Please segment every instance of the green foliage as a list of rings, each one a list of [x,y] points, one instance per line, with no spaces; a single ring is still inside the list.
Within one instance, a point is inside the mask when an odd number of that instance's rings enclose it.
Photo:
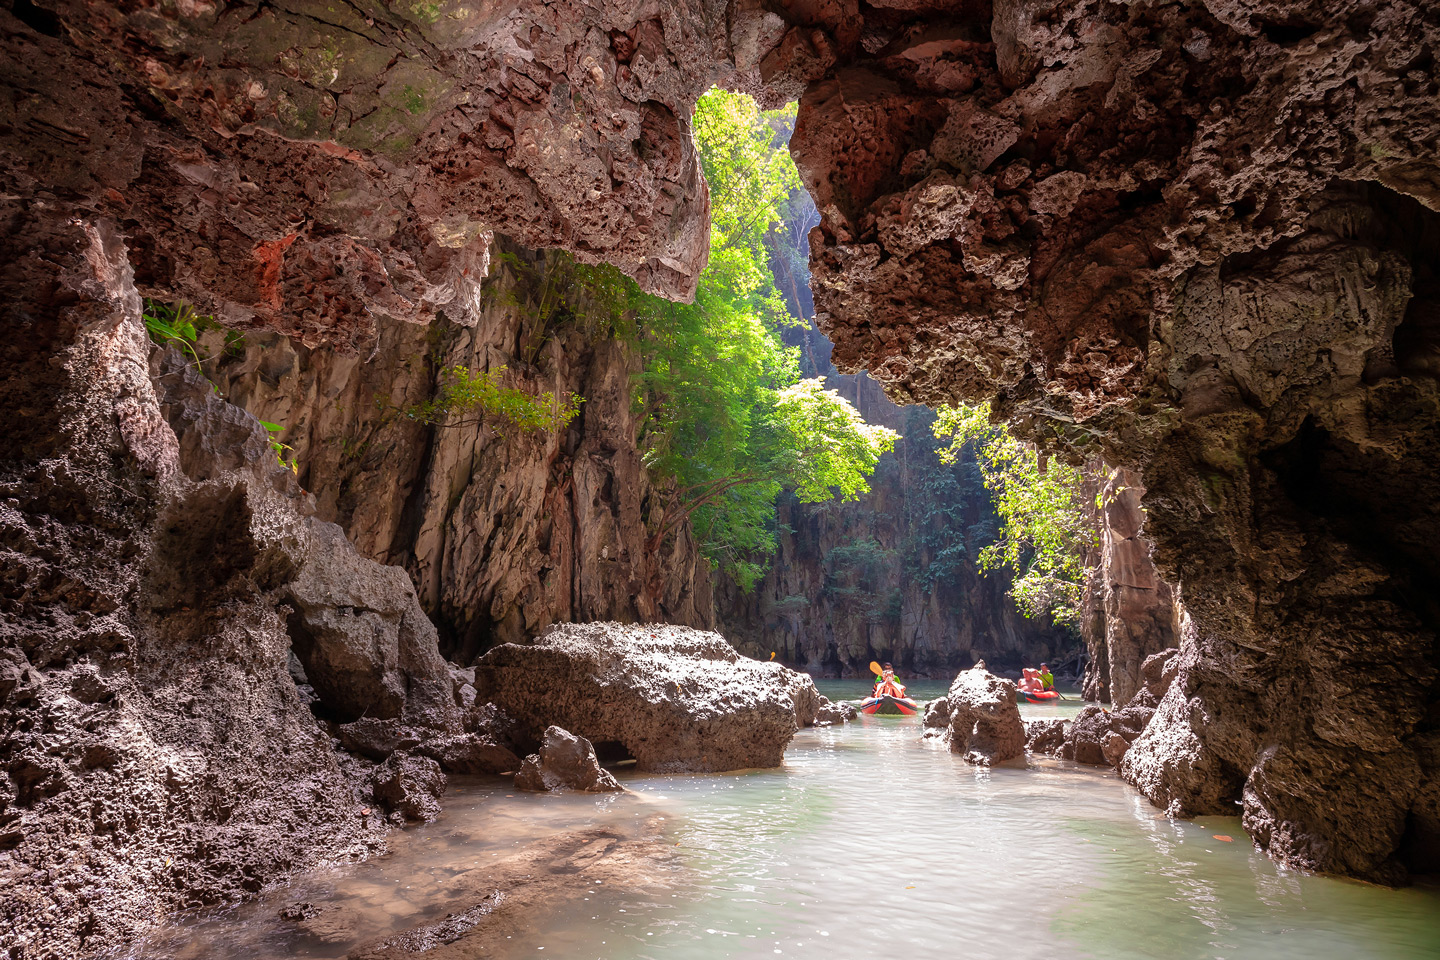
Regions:
[[[410,419],[437,426],[455,427],[497,421],[526,433],[563,429],[577,416],[584,399],[575,393],[560,395],[548,390],[535,396],[519,389],[502,386],[500,382],[507,368],[503,366],[477,373],[462,365],[454,365],[443,372],[441,386],[436,396],[424,403],[407,408],[403,414]]]
[[[200,328],[214,320],[201,316],[191,305],[184,303],[164,304],[154,300],[146,299],[141,317],[152,340],[162,346],[173,344],[199,364],[201,360],[195,347]]]
[[[1077,625],[1084,584],[1083,547],[1094,544],[1095,533],[1086,520],[1086,506],[1082,494],[1083,479],[1078,470],[1053,460],[1044,463],[1034,448],[1015,439],[1000,427],[990,424],[986,408],[961,406],[941,409],[934,427],[935,437],[949,442],[938,451],[943,459],[952,462],[967,448],[973,451],[1000,518],[999,538],[979,550],[979,561],[982,571],[1008,567],[1016,574],[1009,592],[1027,618],[1048,613],[1058,622]]]
[[[293,473],[298,473],[298,464],[295,457],[293,447],[280,441],[277,436],[285,430],[281,425],[262,420],[260,422],[269,435],[269,445],[276,455],[279,462]]]
[[[654,536],[656,544],[689,519],[706,556],[748,591],[764,572],[775,549],[775,496],[791,489],[806,502],[857,497],[868,490],[868,476],[896,436],[887,429],[868,425],[848,402],[816,380],[801,380],[798,350],[784,345],[780,330],[801,323],[788,312],[771,272],[767,243],[791,228],[791,204],[804,196],[798,175],[785,144],[796,107],[763,114],[750,97],[716,89],[700,98],[692,130],[712,196],[711,253],[692,304],[679,304],[644,294],[612,268],[574,268],[590,302],[610,313],[615,334],[637,345],[645,363],[635,383],[634,404],[646,466],[672,496]]]

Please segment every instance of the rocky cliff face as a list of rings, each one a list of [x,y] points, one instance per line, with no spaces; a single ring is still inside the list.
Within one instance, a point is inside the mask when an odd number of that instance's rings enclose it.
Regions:
[[[1081,612],[1081,630],[1089,654],[1082,691],[1086,699],[1124,706],[1144,687],[1141,668],[1147,657],[1179,644],[1183,609],[1173,588],[1158,575],[1152,558],[1153,546],[1143,534],[1145,514],[1142,504],[1144,489],[1132,470],[1109,470],[1097,464],[1089,471],[1086,493],[1098,539],[1087,561],[1087,584]]]
[[[1005,0],[985,16],[963,10],[845,14],[833,7],[816,16],[831,44],[802,100],[792,147],[825,221],[811,235],[817,304],[842,369],[864,364],[897,396],[926,400],[999,396],[999,411],[1030,436],[1081,459],[1096,455],[1140,474],[1160,574],[1182,587],[1190,616],[1177,679],[1123,769],[1155,802],[1184,814],[1242,807],[1250,835],[1282,862],[1391,881],[1420,865],[1436,834],[1432,802],[1436,674],[1436,470],[1440,465],[1440,390],[1435,373],[1440,118],[1434,62],[1440,26],[1433,4],[1211,2],[1177,5],[1072,1],[1043,7]]]
[[[630,394],[639,356],[591,318],[565,258],[510,249],[484,286],[473,326],[385,324],[368,360],[325,346],[313,348],[279,335],[249,336],[239,348],[216,330],[204,337],[201,350],[216,357],[204,367],[229,400],[286,429],[279,436],[292,447],[302,485],[316,493],[318,515],[342,525],[363,555],[407,569],[423,604],[440,629],[442,650],[454,661],[468,663],[493,644],[526,641],[554,622],[603,620],[658,621],[708,628],[713,624],[709,571],[686,528],[654,550],[647,542],[663,507],[639,456]],[[474,413],[456,413],[453,427],[419,424],[402,413],[434,398],[447,370],[459,364],[476,373],[505,368],[506,383],[534,393],[580,394],[580,414],[566,430],[525,434],[496,418],[480,423]]]
[[[1003,570],[984,575],[976,567],[977,552],[996,535],[997,524],[988,494],[973,462],[943,465],[935,454],[934,414],[925,407],[897,407],[868,375],[840,375],[829,362],[830,344],[813,329],[802,337],[802,368],[807,376],[822,376],[871,422],[888,426],[902,434],[894,452],[884,455],[871,481],[871,492],[855,501],[806,504],[783,494],[778,501],[779,547],[765,576],[749,594],[723,579],[717,592],[717,614],[726,633],[743,653],[765,659],[774,651],[780,659],[824,676],[868,676],[871,660],[892,661],[907,675],[950,676],[982,659],[993,666],[1032,665],[1078,645],[1069,632],[1046,621],[1025,619],[1005,592],[1010,584]]]
[[[398,818],[430,809],[445,780],[440,765],[473,772],[474,751],[486,747],[463,716],[432,628],[403,572],[359,557],[337,527],[315,518],[313,504],[276,460],[259,421],[224,401],[178,353],[154,350],[146,335],[124,245],[110,227],[63,209],[22,215],[12,210],[0,246],[8,280],[0,323],[5,404],[14,417],[0,444],[0,757],[0,910],[4,948],[16,956],[75,957],[124,941],[173,909],[213,904],[255,891],[299,867],[372,853],[383,845],[386,809]],[[430,745],[431,756],[410,756],[393,744],[372,761],[340,751],[334,738],[363,712],[375,723],[406,726]]]
[[[43,604],[58,603],[43,662],[68,663],[106,643],[141,552],[130,531],[164,509],[158,459],[143,450],[152,427],[143,384],[108,361],[113,340],[80,338],[93,302],[114,260],[59,224],[127,233],[141,291],[189,300],[233,325],[352,345],[374,345],[380,319],[472,321],[489,229],[621,264],[651,290],[686,296],[704,252],[704,193],[682,120],[704,86],[723,78],[776,99],[803,95],[792,149],[824,219],[811,238],[818,304],[842,369],[867,366],[894,396],[910,400],[999,398],[999,411],[1041,443],[1139,472],[1161,575],[1182,587],[1189,612],[1177,677],[1123,769],[1153,800],[1179,813],[1243,807],[1250,835],[1283,862],[1386,880],[1435,862],[1438,717],[1426,705],[1436,700],[1440,441],[1438,76],[1440,14],[1432,3],[1337,0],[816,4],[429,4],[411,8],[188,2],[167,6],[38,0],[0,10],[5,97],[0,99],[0,188],[6,225],[7,384],[22,508],[58,517],[46,533],[78,537],[69,555],[35,532],[8,535]],[[17,767],[9,788],[33,801],[39,775]],[[18,663],[1,689],[16,690],[34,668]]]

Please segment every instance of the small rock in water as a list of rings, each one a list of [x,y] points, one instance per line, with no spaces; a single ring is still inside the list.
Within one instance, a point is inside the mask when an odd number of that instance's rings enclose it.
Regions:
[[[624,790],[611,774],[601,768],[590,740],[572,734],[558,726],[553,725],[546,729],[540,752],[527,756],[515,780],[516,788],[529,791],[544,792],[565,788],[589,792],[615,792]]]

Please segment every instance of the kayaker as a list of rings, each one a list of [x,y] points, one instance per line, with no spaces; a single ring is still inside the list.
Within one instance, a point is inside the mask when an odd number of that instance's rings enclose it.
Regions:
[[[905,699],[905,687],[895,678],[892,664],[887,662],[882,667],[882,673],[876,680],[872,696],[876,697],[889,696],[899,699]]]
[[[1040,693],[1043,689],[1043,683],[1037,670],[1033,668],[1022,668],[1022,677],[1017,686],[1022,691],[1033,693]]]
[[[1054,677],[1046,663],[1041,663],[1039,677],[1044,691],[1054,690]]]

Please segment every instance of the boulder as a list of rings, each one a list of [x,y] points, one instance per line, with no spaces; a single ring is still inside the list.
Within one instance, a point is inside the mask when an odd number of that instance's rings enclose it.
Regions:
[[[958,673],[946,697],[949,713],[949,743],[952,751],[961,755],[966,762],[979,765],[991,766],[1022,757],[1026,740],[1026,732],[1019,713],[1015,684],[978,667]]]
[[[813,722],[821,700],[810,678],[776,663],[744,659],[718,634],[675,625],[557,624],[530,645],[506,644],[491,649],[476,665],[476,689],[481,700],[492,702],[513,720],[518,743],[537,743],[552,724],[635,758],[639,770],[654,772],[699,772],[778,766],[796,729]]]
[[[1154,695],[1143,687],[1128,707],[1112,712],[1094,704],[1084,708],[1071,724],[1059,753],[1062,758],[1082,763],[1119,768],[1131,746],[1145,730],[1155,713],[1155,709],[1144,704]]]
[[[941,697],[929,702],[926,706],[922,724],[922,738],[942,738],[948,735],[950,719],[950,713],[948,699]]]
[[[1026,749],[1033,753],[1051,755],[1058,755],[1065,742],[1066,720],[1058,719],[1028,719],[1024,721],[1026,733]]]
[[[305,676],[329,712],[340,722],[367,718],[392,719],[404,715],[412,724],[441,729],[459,727],[460,713],[449,668],[439,652],[435,628],[419,605],[413,585],[403,569],[375,563],[358,555],[338,526],[308,518],[308,547],[300,575],[286,587],[287,599],[295,611],[288,624]]]
[[[376,771],[373,783],[373,794],[378,803],[409,821],[432,821],[440,812],[439,798],[446,788],[447,781],[437,762],[429,757],[414,756],[397,750]]]
[[[572,734],[558,726],[551,725],[546,731],[539,752],[526,757],[515,779],[515,788],[528,791],[545,792],[567,789],[589,792],[616,792],[624,790],[611,774],[600,767],[594,748],[589,740]]]
[[[850,722],[858,718],[859,712],[854,703],[847,701],[834,702],[821,695],[820,704],[814,715],[813,725],[827,725]]]

